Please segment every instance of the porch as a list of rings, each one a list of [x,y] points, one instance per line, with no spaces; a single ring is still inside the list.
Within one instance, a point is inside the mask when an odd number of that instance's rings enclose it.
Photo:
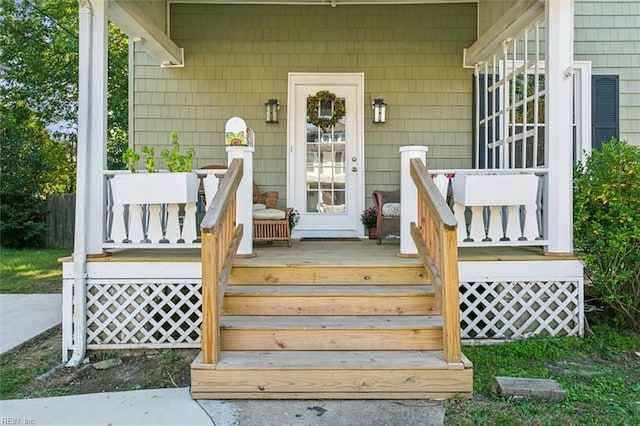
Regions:
[[[453,173],[444,174],[444,185],[438,183],[438,175],[428,173],[421,158],[404,157],[401,237],[377,247],[373,242],[348,239],[334,241],[298,240],[293,247],[252,245],[250,233],[244,234],[244,219],[252,175],[243,173],[244,158],[233,159],[221,179],[199,228],[200,251],[183,243],[158,242],[154,246],[148,226],[142,226],[144,239],[140,243],[122,242],[133,249],[111,249],[109,256],[88,261],[84,305],[72,306],[72,287],[76,277],[65,273],[66,326],[63,338],[66,352],[77,344],[71,336],[73,310],[86,321],[87,349],[110,348],[179,347],[200,343],[202,352],[192,365],[192,393],[195,398],[447,398],[472,394],[472,365],[460,351],[461,337],[502,339],[540,333],[581,335],[581,264],[571,256],[540,257],[541,244],[548,244],[541,232],[541,209],[532,195],[544,191],[535,175],[528,171],[491,173],[481,177],[529,177],[532,183],[525,197],[490,199],[481,196],[475,222],[466,173],[458,187]],[[503,204],[519,205],[518,226],[509,226],[509,208]],[[473,222],[483,223],[484,239],[474,242]],[[498,204],[501,226],[491,226],[492,204]],[[539,218],[533,232],[525,232],[528,213]],[[143,204],[140,210],[143,224],[148,222],[151,209]],[[455,205],[465,220],[465,230],[458,230]],[[160,234],[165,238],[167,225],[160,208]],[[245,253],[260,256],[244,259],[239,248],[246,239]],[[415,244],[413,255],[407,251],[407,237]],[[182,231],[187,220],[174,219]],[[459,262],[459,251],[467,251],[466,258]]]

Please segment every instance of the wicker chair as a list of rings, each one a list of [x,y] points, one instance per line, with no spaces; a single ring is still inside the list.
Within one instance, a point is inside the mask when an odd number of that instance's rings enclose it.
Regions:
[[[266,241],[270,243],[274,241],[286,241],[288,247],[291,247],[291,240],[289,222],[290,215],[293,210],[291,207],[284,210],[285,215],[283,219],[253,219],[252,234],[253,241]],[[266,205],[266,209],[275,209],[279,197],[279,193],[275,191],[261,192],[257,184],[253,182],[253,203]]]
[[[376,244],[380,245],[383,238],[392,235],[398,235],[400,232],[400,216],[387,216],[383,215],[383,206],[388,203],[400,203],[400,188],[390,191],[373,191],[373,201],[376,208],[377,222],[376,226],[377,232],[377,239]]]
[[[253,230],[252,239],[255,241],[266,241],[271,244],[274,241],[286,241],[288,247],[291,247],[291,236],[289,224],[289,218],[292,212],[293,208],[286,208],[284,211],[286,216],[282,219],[253,219]]]
[[[279,193],[275,191],[261,192],[257,184],[254,181],[253,186],[253,204],[264,204],[268,208],[276,208],[277,202],[279,197]]]

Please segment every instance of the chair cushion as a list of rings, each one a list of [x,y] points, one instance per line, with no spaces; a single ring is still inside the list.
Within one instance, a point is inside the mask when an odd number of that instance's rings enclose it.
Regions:
[[[264,204],[257,203],[252,205],[252,211],[255,211],[262,210],[266,209],[266,205]]]
[[[399,217],[400,215],[400,203],[385,203],[382,208],[382,215],[384,216]]]
[[[285,211],[277,209],[264,209],[258,210],[252,212],[253,219],[264,220],[280,220],[285,219],[286,215]]]

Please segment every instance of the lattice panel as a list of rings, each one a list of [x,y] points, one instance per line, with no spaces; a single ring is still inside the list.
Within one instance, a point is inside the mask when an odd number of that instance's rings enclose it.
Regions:
[[[462,339],[497,339],[518,338],[536,334],[567,335],[580,334],[581,314],[579,306],[580,287],[578,281],[553,281],[543,282],[529,281],[525,282],[516,281],[512,282],[460,282],[460,299],[462,334]]]
[[[201,311],[201,286],[199,282],[178,283],[138,282],[120,282],[114,283],[89,283],[87,289],[87,345],[114,345],[143,344],[147,346],[160,345],[195,344],[200,341]]]

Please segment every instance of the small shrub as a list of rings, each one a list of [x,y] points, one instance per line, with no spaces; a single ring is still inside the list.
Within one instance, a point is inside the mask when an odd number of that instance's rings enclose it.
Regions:
[[[585,275],[592,282],[585,289],[586,294],[613,310],[615,322],[640,331],[640,148],[621,141],[613,139],[598,151],[594,150],[584,165],[577,165],[574,175],[574,242],[578,255],[585,265]]]

